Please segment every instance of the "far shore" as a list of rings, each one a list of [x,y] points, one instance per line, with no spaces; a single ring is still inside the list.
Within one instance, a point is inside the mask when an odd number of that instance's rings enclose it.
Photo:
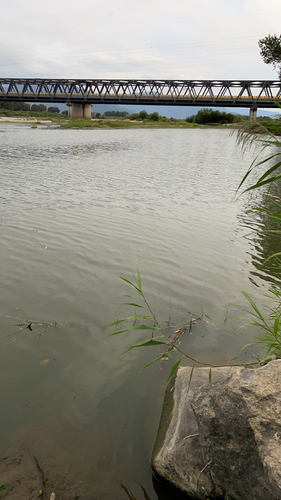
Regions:
[[[9,117],[0,115],[0,123],[25,125],[29,125],[33,128],[37,128],[37,126],[47,126],[56,125],[61,128],[88,129],[113,129],[120,128],[125,129],[132,128],[136,129],[165,128],[189,128],[224,128],[233,127],[233,124],[215,124],[201,125],[194,123],[189,123],[184,120],[178,120],[172,121],[168,119],[167,121],[161,120],[156,121],[146,120],[142,121],[138,120],[123,119],[119,120],[115,118],[92,118],[91,120],[77,119],[70,119],[67,117],[62,117],[50,119],[49,117],[28,117],[18,116]]]
[[[15,117],[11,117],[1,116],[0,114],[0,123],[10,123],[25,124],[29,124],[38,123],[40,120],[40,123],[48,124],[52,124],[53,122],[52,120],[43,118],[39,120],[38,118],[32,117],[19,117],[13,116]]]
[[[104,117],[94,117],[90,120],[74,118],[70,118],[62,115],[49,116],[7,116],[4,114],[0,115],[0,124],[15,124],[20,125],[34,129],[42,128],[81,129],[103,130],[110,129],[211,129],[235,129],[248,122],[246,120],[229,123],[212,123],[208,122],[202,123],[180,119],[168,118],[160,116],[156,119],[151,119],[150,115],[145,119],[136,118],[131,115],[123,118],[106,116]],[[261,131],[266,129],[277,136],[281,136],[281,124],[280,119],[275,119],[263,117],[257,120],[257,124],[261,125]]]

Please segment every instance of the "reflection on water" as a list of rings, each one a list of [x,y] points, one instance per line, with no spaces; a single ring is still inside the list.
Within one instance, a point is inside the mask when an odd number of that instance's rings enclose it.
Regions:
[[[137,498],[145,494],[152,500],[157,498],[151,479],[150,457],[157,431],[163,396],[163,386],[174,360],[169,360],[160,375],[157,364],[139,373],[142,367],[160,354],[159,350],[136,350],[120,357],[132,342],[131,334],[108,338],[106,326],[117,317],[132,315],[123,304],[130,291],[118,276],[132,277],[132,270],[140,269],[145,292],[151,303],[155,302],[158,318],[165,323],[171,313],[173,324],[182,325],[190,317],[188,311],[200,316],[202,309],[211,318],[210,323],[198,322],[192,333],[182,334],[182,345],[192,356],[215,363],[225,362],[236,355],[244,344],[251,342],[256,330],[232,334],[237,326],[223,321],[240,315],[237,309],[244,304],[242,288],[258,302],[262,291],[266,289],[265,275],[255,275],[255,284],[249,280],[251,273],[256,272],[255,259],[261,258],[258,245],[244,238],[245,222],[242,217],[247,206],[247,198],[231,204],[237,186],[254,156],[249,152],[243,157],[227,130],[44,130],[2,124],[0,128],[0,267],[1,279],[0,300],[0,390],[3,409],[0,414],[0,452],[27,446],[49,470],[77,486],[77,490],[90,493],[98,499],[121,500],[126,492],[120,488],[121,482]],[[135,331],[133,341],[140,342],[142,336]],[[246,360],[251,354],[250,348],[242,353]],[[266,248],[266,242],[259,240],[260,248]]]
[[[269,194],[267,185],[257,193],[252,202],[253,209],[250,213],[242,214],[239,219],[248,227],[251,232],[248,236],[248,239],[251,243],[254,249],[251,253],[252,262],[255,268],[251,273],[253,283],[256,283],[256,276],[264,280],[273,283],[276,279],[280,281],[280,261],[278,257],[269,258],[280,251],[280,234],[275,231],[280,231],[280,226],[279,222],[272,222],[269,226],[269,220],[267,212],[274,214],[278,210],[274,202],[281,203],[281,184],[280,179],[271,186]]]

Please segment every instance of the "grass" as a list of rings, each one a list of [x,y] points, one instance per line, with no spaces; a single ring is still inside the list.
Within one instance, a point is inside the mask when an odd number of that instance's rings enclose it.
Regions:
[[[188,123],[184,120],[169,121],[169,119],[156,121],[150,120],[145,120],[141,121],[137,120],[121,119],[122,120],[114,119],[98,119],[92,121],[88,120],[80,119],[76,119],[70,118],[67,123],[61,125],[61,128],[80,128],[78,129],[87,128],[98,128],[102,129],[107,128],[126,128],[124,129],[132,128],[136,129],[137,128],[166,128],[164,129],[171,128],[206,128],[206,126],[201,126],[197,124]]]
[[[255,122],[249,122],[241,126],[238,130],[237,136],[238,144],[241,144],[244,150],[256,142],[260,142],[263,147],[262,151],[270,149],[270,154],[259,162],[258,156],[249,167],[240,184],[238,190],[244,189],[244,183],[253,178],[254,182],[250,186],[245,188],[243,193],[255,190],[266,190],[264,195],[268,202],[265,208],[253,207],[252,212],[259,211],[267,218],[267,223],[265,229],[257,232],[268,234],[273,233],[278,236],[281,235],[281,202],[280,197],[274,196],[270,196],[270,188],[281,179],[281,143],[274,134],[273,130],[278,129],[281,135],[281,120],[262,119]],[[257,341],[265,351],[264,359],[271,356],[281,358],[281,250],[266,258],[260,267],[262,267],[268,262],[274,261],[278,264],[274,267],[276,276],[269,290],[270,297],[272,301],[272,307],[268,309],[263,313],[254,300],[246,292],[242,292],[249,303],[251,309],[244,309],[251,316],[243,319],[248,320],[245,326],[250,325],[260,328],[261,334],[257,336]],[[257,167],[262,168],[262,174],[259,173],[258,178],[254,178]]]

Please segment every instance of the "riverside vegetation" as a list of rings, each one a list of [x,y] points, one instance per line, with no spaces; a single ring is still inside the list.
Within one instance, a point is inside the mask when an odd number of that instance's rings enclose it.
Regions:
[[[60,112],[59,108],[55,106],[46,107],[44,104],[33,104],[13,102],[2,102],[0,105],[0,117],[5,118],[17,118],[29,120],[40,119],[42,126],[46,120],[58,125],[62,128],[170,128],[223,127],[233,127],[235,128],[248,121],[247,116],[237,114],[222,112],[208,108],[204,108],[198,111],[198,113],[184,119],[169,118],[162,116],[155,112],[149,114],[146,110],[131,114],[126,112],[114,111],[107,111],[101,115],[101,113],[92,113],[92,120],[79,119],[75,118],[68,118],[68,110]],[[264,126],[267,130],[278,135],[281,134],[281,118],[258,117],[258,122]]]

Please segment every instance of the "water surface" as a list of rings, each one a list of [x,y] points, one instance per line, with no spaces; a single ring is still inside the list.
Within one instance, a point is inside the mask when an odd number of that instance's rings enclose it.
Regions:
[[[253,339],[256,330],[243,330],[233,334],[238,325],[223,321],[241,315],[240,307],[245,306],[244,290],[260,303],[270,301],[260,296],[267,290],[266,271],[256,272],[255,262],[263,251],[253,238],[242,237],[248,231],[246,210],[250,199],[246,196],[233,203],[236,188],[253,158],[253,152],[241,153],[227,130],[204,129],[164,130],[57,130],[0,124],[0,270],[1,274],[0,317],[0,379],[2,410],[0,417],[0,452],[4,452],[12,441],[27,443],[45,464],[55,463],[56,469],[99,499],[127,499],[121,483],[128,486],[137,498],[144,498],[139,483],[143,486],[152,500],[157,498],[152,486],[149,462],[160,416],[163,394],[162,387],[174,361],[168,361],[162,372],[156,364],[139,374],[141,367],[160,354],[159,348],[137,350],[120,357],[132,341],[139,342],[143,337],[137,333],[108,338],[106,325],[118,317],[135,313],[118,303],[131,301],[124,295],[134,293],[118,276],[132,279],[137,266],[141,273],[144,290],[153,305],[154,298],[158,317],[162,321],[170,320],[172,326],[180,325],[190,318],[189,310],[200,316],[202,309],[210,319],[197,324],[192,333],[182,336],[182,345],[193,357],[223,364],[237,354],[242,346]],[[13,325],[34,321],[32,329]],[[251,358],[251,348],[244,353],[244,360]],[[47,365],[39,365],[45,359],[51,360]]]

